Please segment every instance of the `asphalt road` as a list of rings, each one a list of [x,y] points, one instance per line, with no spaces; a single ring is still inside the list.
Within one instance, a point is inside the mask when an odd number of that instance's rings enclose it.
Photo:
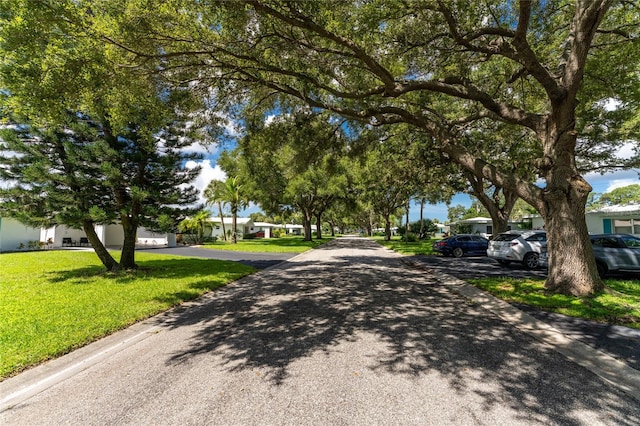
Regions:
[[[152,250],[156,253],[215,259],[223,260],[236,261],[253,267],[257,269],[264,269],[278,264],[296,255],[298,253],[270,253],[242,252],[222,250],[214,250],[188,246],[178,246],[173,248],[143,248],[137,250]]]
[[[640,402],[554,350],[553,346],[539,341],[443,284],[436,275],[405,264],[400,256],[366,239],[337,239],[320,248],[295,257],[277,267],[254,274],[173,311],[138,325],[135,336],[126,330],[110,338],[111,353],[98,341],[96,349],[87,348],[82,356],[71,354],[71,363],[80,364],[99,351],[108,355],[0,414],[0,425],[79,424],[88,425],[189,425],[212,424],[237,425],[344,425],[351,424],[374,425],[494,425],[499,424],[640,425]],[[55,365],[66,365],[63,359],[27,372],[32,377],[62,375]],[[20,376],[0,383],[0,396],[25,386]],[[72,371],[68,361],[64,371]]]

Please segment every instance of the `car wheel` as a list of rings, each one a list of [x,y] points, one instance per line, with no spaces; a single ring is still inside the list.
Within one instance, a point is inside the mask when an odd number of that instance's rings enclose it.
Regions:
[[[459,258],[463,256],[463,250],[459,247],[457,247],[453,249],[452,253],[454,257]]]
[[[501,259],[498,259],[497,262],[501,265],[506,266],[510,264],[510,261]]]
[[[607,266],[599,262],[596,262],[597,271],[599,275],[601,278],[605,276],[607,273]]]
[[[538,265],[539,255],[536,253],[527,253],[524,258],[523,261],[523,265],[528,269],[534,269],[539,266]]]

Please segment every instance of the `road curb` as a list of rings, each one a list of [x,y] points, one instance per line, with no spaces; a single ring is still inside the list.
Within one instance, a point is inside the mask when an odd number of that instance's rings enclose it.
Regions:
[[[626,364],[583,343],[570,338],[549,324],[537,319],[502,300],[462,280],[446,274],[442,274],[437,278],[440,283],[447,286],[457,293],[477,304],[543,343],[549,346],[573,362],[587,369],[614,386],[640,401],[640,372],[634,369]]]

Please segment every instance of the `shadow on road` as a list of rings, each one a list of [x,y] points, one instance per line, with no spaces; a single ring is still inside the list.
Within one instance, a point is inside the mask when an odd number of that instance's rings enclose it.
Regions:
[[[499,390],[475,391],[482,397],[487,408],[505,404],[523,413],[523,421],[549,424],[579,424],[576,413],[585,408],[597,412],[602,405],[608,406],[618,416],[599,419],[602,423],[626,425],[640,424],[640,416],[623,393],[612,388],[546,346],[517,331],[488,312],[451,293],[423,272],[407,268],[399,258],[380,257],[373,252],[366,255],[332,257],[329,262],[289,262],[286,266],[255,275],[217,292],[214,299],[196,308],[178,310],[165,320],[173,327],[199,323],[199,331],[185,351],[173,354],[170,363],[182,363],[207,353],[223,356],[225,368],[231,371],[265,369],[274,387],[283,383],[288,379],[290,364],[318,351],[330,354],[340,342],[355,341],[364,333],[372,334],[385,343],[386,350],[373,359],[369,368],[374,371],[382,370],[409,378],[436,372],[449,379],[451,386],[460,393],[469,391],[470,381],[492,383]],[[338,240],[323,249],[349,248],[355,243]],[[375,242],[358,241],[358,249],[375,250]]]

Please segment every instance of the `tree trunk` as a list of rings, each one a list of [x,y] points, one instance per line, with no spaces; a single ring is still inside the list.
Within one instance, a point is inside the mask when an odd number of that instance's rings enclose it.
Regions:
[[[232,209],[232,242],[233,244],[237,244],[237,209],[233,208]]]
[[[588,195],[593,189],[580,175],[575,163],[575,148],[577,140],[575,129],[575,104],[567,99],[552,106],[552,114],[548,118],[544,129],[538,133],[543,141],[543,158],[536,163],[547,184],[543,191],[538,210],[544,218],[547,232],[547,242],[549,257],[549,271],[545,286],[551,292],[581,296],[604,290],[604,285],[598,274],[586,224],[585,207]]]
[[[479,199],[491,216],[492,222],[492,236],[508,231],[509,226],[508,224],[511,212],[518,198],[517,194],[505,189],[502,190],[505,200],[503,206],[499,206],[497,202],[489,202],[485,203],[482,199]]]
[[[311,221],[311,217],[308,217],[307,214],[303,214],[303,219],[304,237],[303,241],[312,241]]]
[[[222,207],[222,205],[220,201],[218,203],[220,219],[221,219],[221,223],[223,239],[225,241],[227,241],[226,231],[224,221],[224,217]]]
[[[426,199],[424,197],[420,198],[420,226],[419,239],[421,240],[425,238],[424,231],[424,218],[423,220],[424,214],[424,207]]]
[[[405,242],[408,242],[409,240],[409,231],[410,233],[409,224],[409,218],[410,202],[410,198],[408,202],[407,201],[407,206],[405,222],[406,226],[405,231]]]
[[[549,291],[577,296],[582,296],[604,290],[604,285],[597,272],[591,243],[588,234],[585,217],[585,207],[586,197],[575,199],[571,197],[553,197],[549,195],[545,196],[548,211],[543,214],[547,236],[547,242],[549,257],[549,271],[545,286]]]
[[[83,221],[83,229],[88,239],[96,254],[105,267],[109,271],[115,271],[120,270],[120,266],[111,255],[100,240],[95,230],[93,221]]]
[[[390,241],[391,239],[391,224],[390,217],[391,216],[387,215],[385,217],[384,215],[385,223],[385,241]]]
[[[135,250],[137,230],[137,221],[127,217],[121,218],[124,235],[124,240],[121,252],[120,267],[123,269],[137,269],[137,265],[135,263]]]
[[[335,237],[335,222],[330,221],[329,224],[331,228],[330,233],[331,231],[331,237]]]
[[[492,220],[492,235],[496,235],[508,231],[508,223],[511,212],[518,198],[519,198],[516,192],[499,186],[494,183],[495,189],[492,197],[485,193],[485,185],[483,176],[478,176],[467,170],[465,174],[471,186],[473,194],[487,210]],[[504,200],[500,200],[500,190],[502,193]],[[504,204],[500,205],[501,201]]]
[[[322,239],[321,220],[321,213],[317,213],[316,218],[316,238],[318,239]]]

